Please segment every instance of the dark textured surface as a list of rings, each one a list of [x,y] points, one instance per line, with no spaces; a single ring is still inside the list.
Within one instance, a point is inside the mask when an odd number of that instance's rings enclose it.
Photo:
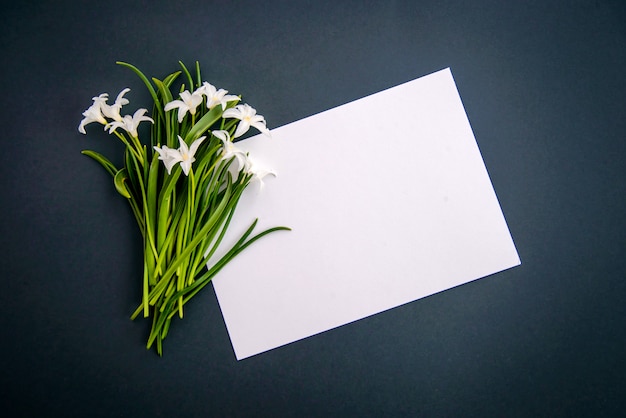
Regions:
[[[440,1],[218,2],[187,1],[25,2],[3,7],[0,29],[3,86],[0,190],[2,198],[0,304],[2,392],[0,408],[14,416],[618,416],[626,409],[626,221],[626,76],[626,9],[622,1],[474,2]],[[237,363],[212,288],[197,298],[167,338],[163,359],[145,350],[146,323],[127,319],[139,300],[141,242],[130,211],[102,169],[79,152],[88,147],[112,156],[121,149],[114,139],[92,129],[86,138],[76,132],[77,125],[92,96],[131,87],[130,100],[137,105],[148,98],[139,81],[127,70],[115,65],[116,59],[131,62],[157,78],[177,69],[177,60],[201,62],[206,80],[240,94],[276,127],[449,66],[452,71],[523,263],[516,268]]]

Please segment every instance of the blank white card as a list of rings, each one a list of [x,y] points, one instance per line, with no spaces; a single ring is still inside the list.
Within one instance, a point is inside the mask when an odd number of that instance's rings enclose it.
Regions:
[[[450,70],[440,71],[272,130],[272,138],[257,136],[238,142],[239,147],[249,152],[252,160],[277,172],[277,178],[265,177],[265,187],[251,186],[242,198],[229,232],[232,238],[241,234],[258,216],[260,229],[283,224],[292,228],[291,232],[276,232],[256,242],[220,272],[213,283],[237,359],[246,358],[518,265],[520,261],[477,145]]]

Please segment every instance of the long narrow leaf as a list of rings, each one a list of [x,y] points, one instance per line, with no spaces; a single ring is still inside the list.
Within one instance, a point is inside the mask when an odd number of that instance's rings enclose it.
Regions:
[[[221,106],[215,106],[211,111],[206,114],[199,120],[195,124],[186,135],[184,139],[189,144],[196,140],[214,124],[219,120],[223,112]]]
[[[108,172],[113,176],[115,176],[118,170],[108,159],[99,153],[91,150],[84,150],[80,152],[85,155],[90,157],[102,165],[105,169]]]
[[[190,91],[193,91],[194,89],[194,83],[192,78],[188,70],[182,61],[179,61],[179,63],[183,70],[189,82],[189,87]]]
[[[153,99],[155,104],[159,103],[158,98],[156,92],[154,88],[148,79],[138,68],[131,64],[117,60],[116,64],[123,66],[132,70],[144,83],[148,89]],[[163,118],[163,111],[162,107],[157,105],[157,111]]]
[[[117,191],[123,196],[129,199],[132,198],[124,182],[128,179],[128,174],[126,168],[123,168],[116,173],[114,177],[114,184]]]

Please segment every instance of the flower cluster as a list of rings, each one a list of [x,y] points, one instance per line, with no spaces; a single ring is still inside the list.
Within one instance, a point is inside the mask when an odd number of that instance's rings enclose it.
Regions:
[[[201,104],[206,96],[206,107],[210,110],[219,104],[225,110],[229,102],[236,102],[240,100],[239,96],[227,95],[228,91],[223,89],[217,89],[211,84],[207,82],[203,82],[202,86],[198,87],[192,94],[187,90],[180,93],[180,100],[175,100],[165,105],[164,111],[178,109],[178,123],[182,122],[187,112],[191,115],[195,115],[197,107]]]
[[[143,115],[148,111],[145,109],[139,109],[131,116],[126,114],[123,118],[120,114],[121,108],[130,102],[123,96],[131,90],[125,87],[118,95],[113,105],[107,105],[108,98],[108,94],[104,93],[92,98],[93,104],[83,113],[84,119],[81,121],[78,129],[81,133],[86,134],[85,127],[86,125],[94,122],[98,122],[105,125],[105,129],[112,133],[118,128],[124,129],[133,137],[138,138],[137,128],[140,122],[145,121],[154,122],[152,118]],[[112,121],[107,121],[108,117]]]
[[[206,136],[201,137],[196,140],[188,147],[184,140],[178,135],[180,146],[178,149],[171,149],[165,145],[161,148],[155,145],[154,148],[159,154],[158,160],[162,160],[169,174],[170,174],[173,167],[179,162],[185,175],[188,175],[191,168],[191,165],[195,160],[194,156],[199,146],[206,138]]]
[[[130,90],[126,87],[117,96],[113,104],[108,104],[108,93],[93,98],[93,103],[85,112],[77,130],[86,135],[85,126],[95,122],[102,124],[105,130],[119,138],[125,146],[124,167],[118,168],[101,154],[91,150],[82,151],[102,165],[113,177],[115,188],[128,200],[144,240],[144,267],[141,303],[131,317],[135,318],[140,314],[153,320],[147,347],[156,344],[157,352],[162,354],[162,342],[176,313],[182,318],[184,305],[239,253],[261,237],[275,231],[289,229],[285,227],[271,228],[252,235],[256,221],[229,250],[217,252],[244,189],[255,180],[263,186],[262,179],[273,171],[259,167],[233,141],[253,128],[271,138],[264,118],[250,105],[240,103],[241,98],[201,80],[199,65],[196,63],[196,81],[181,62],[182,70],[169,75],[162,80],[152,78],[152,83],[138,68],[126,63],[119,63],[135,72],[145,84],[154,102],[152,115],[144,108],[137,109],[133,115],[121,115],[122,108],[130,103],[125,96]],[[174,99],[172,88],[176,79],[184,73],[191,89],[179,86],[179,99]],[[138,129],[141,122],[151,122],[150,141],[141,140]],[[214,261],[212,255],[224,253]]]
[[[163,110],[167,112],[178,108],[177,119],[181,124],[187,114],[194,116],[198,107],[204,102],[208,111],[219,105],[223,111],[222,118],[230,118],[239,120],[232,139],[229,132],[225,130],[217,130],[212,132],[214,136],[221,140],[224,148],[222,155],[225,160],[235,156],[238,163],[238,169],[253,175],[252,180],[257,180],[263,185],[262,178],[269,174],[275,175],[274,171],[261,168],[251,161],[247,154],[236,147],[232,141],[248,132],[251,126],[268,136],[272,135],[267,127],[264,117],[256,113],[256,109],[247,104],[240,104],[227,109],[229,102],[240,102],[240,96],[228,95],[228,90],[218,89],[208,82],[204,83],[192,93],[186,90],[180,93],[180,100],[174,100],[165,104]],[[132,115],[120,116],[121,107],[130,103],[124,96],[131,89],[125,88],[118,95],[114,104],[108,106],[108,92],[92,98],[93,103],[83,114],[84,118],[79,125],[78,131],[86,135],[85,126],[94,122],[98,122],[104,125],[104,129],[111,134],[115,132],[117,128],[122,128],[133,138],[138,138],[137,128],[142,121],[155,122],[152,118],[145,116],[147,109],[140,108]],[[196,139],[190,146],[178,135],[179,148],[175,149],[170,148],[166,145],[153,147],[159,154],[158,159],[162,161],[170,175],[174,166],[179,162],[185,176],[189,174],[192,164],[195,160],[194,156],[200,145],[206,136]]]

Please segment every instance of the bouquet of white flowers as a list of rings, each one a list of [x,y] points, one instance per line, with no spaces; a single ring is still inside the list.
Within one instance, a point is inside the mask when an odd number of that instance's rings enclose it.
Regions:
[[[104,125],[104,129],[118,138],[125,146],[123,168],[118,168],[101,154],[91,150],[81,151],[102,165],[111,174],[116,189],[129,203],[143,237],[144,264],[142,286],[142,300],[131,318],[152,316],[152,326],[147,345],[149,349],[155,342],[158,354],[162,355],[162,341],[166,337],[173,317],[177,314],[182,318],[184,305],[214,277],[226,264],[257,239],[272,232],[290,228],[279,226],[254,234],[256,220],[231,248],[217,252],[231,220],[243,191],[254,180],[260,181],[273,171],[258,168],[246,153],[237,148],[233,140],[243,135],[252,127],[270,137],[265,120],[249,104],[240,104],[241,98],[201,80],[199,63],[195,69],[195,80],[182,62],[182,70],[169,75],[162,80],[152,78],[152,82],[138,69],[131,64],[118,62],[136,73],[147,87],[154,102],[151,117],[146,109],[137,109],[133,115],[121,115],[122,107],[129,103],[125,96],[129,89],[125,88],[117,96],[113,104],[109,104],[106,93],[93,98],[93,103],[83,114],[78,130],[85,135],[85,125],[95,122]],[[149,144],[139,138],[138,125],[143,121],[152,124]],[[172,89],[176,80],[184,72],[189,88],[183,83],[179,88],[179,99],[174,99]]]

